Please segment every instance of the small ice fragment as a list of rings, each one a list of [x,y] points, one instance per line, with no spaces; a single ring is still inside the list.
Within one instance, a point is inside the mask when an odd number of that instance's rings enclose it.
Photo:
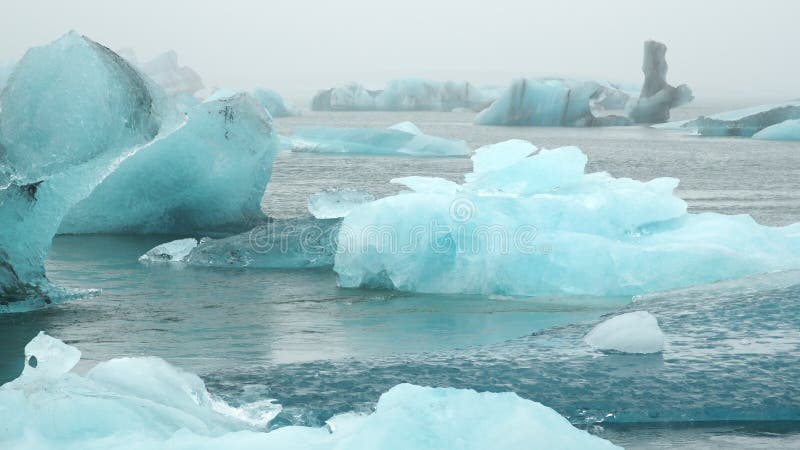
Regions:
[[[645,311],[636,311],[616,316],[597,325],[584,338],[585,342],[597,350],[609,350],[627,353],[637,353],[642,354],[663,352],[665,338],[655,316]]]

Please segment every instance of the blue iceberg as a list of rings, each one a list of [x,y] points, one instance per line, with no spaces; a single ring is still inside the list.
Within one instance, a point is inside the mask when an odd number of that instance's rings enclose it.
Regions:
[[[559,126],[574,127],[630,125],[630,120],[620,116],[603,117],[600,112],[604,102],[610,107],[618,107],[621,101],[619,97],[627,98],[626,94],[605,84],[593,81],[582,81],[558,79],[523,79],[514,80],[509,88],[493,103],[476,117],[475,123],[481,125],[530,126]]]
[[[632,100],[626,108],[628,116],[636,123],[660,123],[668,121],[670,116],[670,109],[689,103],[693,98],[691,89],[686,84],[673,87],[667,83],[666,78],[668,67],[665,56],[667,48],[663,43],[650,40],[644,43],[644,55],[642,69],[645,76],[645,81],[638,99]]]
[[[754,139],[770,140],[793,141],[800,140],[800,119],[796,119],[794,120],[787,120],[763,129],[753,135]]]
[[[292,106],[288,105],[280,94],[273,90],[265,88],[257,88],[251,93],[269,113],[273,117],[286,117],[299,115],[298,113]]]
[[[373,412],[367,414],[351,412],[328,418],[325,427],[288,426],[268,431],[269,424],[282,408],[268,398],[235,407],[209,393],[202,379],[154,357],[121,358],[99,363],[82,376],[70,370],[80,361],[80,351],[40,332],[25,348],[25,369],[18,378],[0,387],[0,409],[7,421],[0,431],[0,441],[9,449],[39,447],[73,449],[140,448],[218,448],[257,449],[270,448],[316,450],[336,448],[359,449],[523,449],[532,448],[587,449],[614,449],[620,447],[572,426],[565,418],[546,406],[510,393],[478,392],[466,389],[422,387],[409,384],[399,384],[380,396]]]
[[[496,98],[494,89],[480,88],[468,82],[460,81],[447,81],[443,82],[414,78],[389,80],[382,90],[370,90],[357,83],[351,83],[318,92],[312,101],[312,109],[319,111],[347,111],[370,110],[395,111],[450,111],[456,109],[479,111],[487,107]]]
[[[424,157],[451,156],[469,155],[471,151],[466,142],[453,140],[422,134],[420,130],[412,124],[406,122],[384,129],[380,129],[363,127],[343,128],[316,126],[297,127],[291,136],[292,146],[292,151],[299,152],[326,153],[353,153],[377,155],[400,155]]]
[[[204,102],[189,111],[187,124],[183,128],[127,159],[83,200],[72,208],[62,222],[59,232],[65,234],[90,233],[187,234],[197,233],[240,232],[251,228],[265,219],[260,203],[271,173],[272,161],[278,151],[278,144],[271,120],[257,101],[244,93],[214,101]]]
[[[102,45],[72,32],[49,45],[30,49],[18,64],[0,98],[3,105],[0,117],[0,230],[0,298],[3,310],[32,308],[59,300],[68,293],[51,285],[45,276],[44,261],[60,223],[74,205],[91,194],[94,188],[127,159],[153,144],[180,126],[184,119],[172,106],[162,91],[123,59]]]
[[[773,104],[763,105],[699,117],[693,120],[673,122],[659,126],[657,128],[672,129],[686,129],[703,136],[730,136],[753,137],[763,130],[775,126],[771,131],[763,133],[757,138],[766,139],[766,136],[771,136],[784,138],[792,136],[792,121],[800,120],[800,100],[796,100]],[[786,121],[785,125],[778,126]]]
[[[646,182],[614,177],[606,173],[585,173],[587,157],[575,146],[541,151],[526,141],[509,141],[477,150],[472,158],[474,168],[462,184],[436,178],[412,177],[393,180],[413,191],[383,198],[357,208],[343,219],[334,267],[342,287],[376,287],[419,292],[518,295],[567,294],[606,296],[639,294],[800,267],[800,223],[786,227],[763,227],[747,215],[729,216],[714,213],[690,214],[684,201],[673,194],[679,180],[663,177]]]

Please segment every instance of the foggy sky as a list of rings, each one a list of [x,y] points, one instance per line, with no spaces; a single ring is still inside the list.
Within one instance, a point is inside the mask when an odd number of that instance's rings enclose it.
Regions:
[[[514,77],[558,75],[641,82],[642,41],[652,38],[667,43],[671,84],[689,83],[698,98],[800,98],[800,3],[796,0],[728,1],[562,0],[543,1],[401,0],[306,0],[276,1],[138,0],[134,1],[88,0],[78,1],[0,0],[0,61],[20,58],[28,47],[48,43],[72,28],[113,49],[133,48],[143,61],[171,48],[178,53],[180,62],[197,70],[208,87],[221,86],[234,88],[271,87],[293,98],[310,97],[316,90],[347,81],[360,81],[375,89],[392,77],[412,76],[504,84]]]

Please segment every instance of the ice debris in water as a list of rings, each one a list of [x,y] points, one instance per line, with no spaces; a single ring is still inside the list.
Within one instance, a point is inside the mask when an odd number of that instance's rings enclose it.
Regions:
[[[569,294],[590,295],[633,295],[800,267],[800,224],[783,227],[762,226],[746,215],[731,216],[713,213],[688,214],[686,202],[673,194],[679,180],[663,177],[646,182],[614,177],[606,173],[584,173],[588,157],[575,146],[542,151],[526,141],[513,140],[478,149],[473,156],[473,172],[466,175],[463,185],[439,178],[409,177],[393,180],[413,191],[382,198],[353,210],[342,222],[334,268],[343,287],[376,287],[418,292],[514,295]]]
[[[357,83],[351,83],[316,93],[312,101],[312,109],[317,111],[336,110],[344,111],[359,110],[414,111],[424,110],[449,111],[458,108],[464,108],[474,111],[479,111],[487,107],[496,97],[496,90],[489,88],[479,88],[468,82],[458,81],[447,81],[443,82],[414,78],[389,80],[383,90],[370,90]]]
[[[0,308],[23,309],[43,306],[63,298],[67,293],[52,286],[45,277],[44,261],[62,219],[75,204],[89,195],[95,187],[127,159],[180,126],[185,118],[175,110],[162,91],[123,59],[101,45],[72,31],[49,45],[30,49],[16,66],[8,84],[0,96],[3,106],[0,116],[0,266]]]
[[[614,351],[626,353],[637,353],[641,354],[656,353],[663,351],[665,338],[655,316],[645,311],[635,311],[615,316],[602,322],[593,328],[584,338],[585,342],[595,349],[607,351]]]
[[[800,119],[793,120],[788,120],[765,128],[753,135],[753,139],[793,141],[800,140]]]
[[[139,261],[144,263],[161,262],[184,262],[194,248],[198,247],[198,241],[193,238],[187,238],[173,241],[157,246],[140,257]]]
[[[404,122],[385,129],[369,128],[365,127],[343,128],[316,126],[297,127],[291,137],[293,151],[298,152],[333,153],[355,153],[381,155],[403,155],[424,157],[429,156],[452,156],[467,155],[471,152],[466,142],[461,140],[453,140],[422,134],[416,126],[408,122]]]
[[[329,189],[311,195],[308,200],[308,210],[315,218],[322,219],[329,219],[345,217],[354,209],[361,205],[376,200],[373,195],[364,191],[353,189]]]
[[[463,389],[422,387],[409,384],[396,385],[382,395],[371,414],[345,413],[332,417],[325,428],[290,426],[266,432],[267,425],[282,409],[269,398],[235,407],[211,395],[200,378],[153,357],[121,358],[99,363],[83,376],[69,371],[81,358],[78,350],[42,333],[26,347],[27,369],[19,378],[0,387],[0,412],[5,419],[0,431],[0,441],[5,449],[43,448],[85,449],[172,448],[301,449],[305,450],[340,449],[523,449],[532,448],[587,449],[610,449],[619,448],[609,442],[574,427],[554,410],[511,393],[481,393]],[[27,370],[33,357],[39,361],[37,368]]]
[[[642,69],[645,76],[645,81],[638,99],[633,99],[626,108],[628,116],[636,123],[659,123],[668,121],[670,116],[670,109],[678,107],[690,102],[694,98],[691,89],[685,84],[674,87],[667,83],[666,78],[668,67],[665,56],[667,48],[663,43],[650,40],[644,43],[644,53]]]
[[[192,249],[190,239],[169,242],[156,247],[140,257],[140,261],[147,262],[154,260],[183,263],[193,266],[216,267],[283,268],[298,268],[327,267],[333,264],[336,245],[341,219],[317,219],[310,216],[293,219],[272,219],[247,232],[220,239],[204,238]],[[184,249],[189,250],[188,254],[180,253],[181,258],[176,258],[175,249]]]
[[[692,120],[667,123],[656,127],[664,129],[688,129],[701,136],[734,136],[753,137],[763,139],[791,139],[793,126],[800,118],[800,100],[764,105],[718,113],[708,116],[702,116]]]
[[[514,80],[509,88],[488,108],[480,113],[475,120],[475,124],[486,125],[529,126],[575,126],[579,127],[631,125],[630,119],[620,116],[603,116],[603,104],[613,107],[620,107],[620,98],[628,99],[627,94],[607,83],[562,79],[523,79]]]
[[[259,205],[271,173],[272,161],[278,151],[278,141],[270,118],[253,98],[246,94],[237,95],[200,104],[189,111],[187,124],[181,129],[125,160],[86,198],[71,209],[60,226],[59,233],[129,233],[196,234],[245,231],[266,218]]]

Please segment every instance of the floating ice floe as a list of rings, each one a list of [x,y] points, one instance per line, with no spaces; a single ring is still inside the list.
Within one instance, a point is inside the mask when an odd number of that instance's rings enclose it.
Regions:
[[[669,129],[686,129],[703,136],[733,136],[752,137],[762,139],[791,140],[798,139],[796,123],[800,118],[800,100],[764,105],[719,113],[708,116],[702,116],[694,120],[678,121],[656,126],[656,128]]]
[[[389,80],[383,90],[369,90],[357,83],[352,83],[319,92],[312,100],[312,109],[320,111],[335,110],[343,111],[364,110],[409,111],[429,110],[438,111],[450,111],[457,108],[464,108],[474,111],[479,111],[485,108],[496,98],[494,89],[479,88],[468,82],[450,81],[443,82],[413,78]]]
[[[606,173],[584,173],[587,157],[575,146],[541,151],[526,141],[509,141],[479,149],[473,157],[473,172],[466,175],[463,185],[438,178],[411,177],[394,180],[414,191],[379,199],[356,209],[343,219],[334,266],[342,287],[375,287],[431,293],[460,293],[514,295],[569,294],[606,296],[639,294],[800,267],[800,223],[786,227],[761,226],[748,215],[730,216],[712,213],[688,214],[686,202],[673,194],[679,180],[663,177],[646,182],[614,177]]]
[[[668,67],[665,56],[667,48],[663,43],[650,40],[644,43],[644,55],[642,69],[645,76],[645,81],[638,99],[632,100],[626,109],[629,117],[636,123],[660,123],[668,121],[670,116],[670,109],[678,107],[688,103],[694,98],[691,89],[685,84],[674,87],[667,83],[666,78]]]
[[[8,84],[0,96],[3,108],[0,114],[0,266],[0,295],[5,309],[38,307],[62,299],[67,293],[52,286],[45,277],[44,261],[60,223],[74,205],[90,195],[94,188],[126,161],[181,126],[184,120],[161,90],[122,58],[95,42],[72,31],[49,45],[30,49],[16,66]]]
[[[354,189],[331,189],[312,194],[308,200],[308,210],[316,219],[328,219],[341,218],[347,215],[354,209],[364,204],[375,200],[375,197],[370,193]]]
[[[326,153],[351,153],[381,155],[401,155],[425,157],[430,156],[453,156],[468,155],[471,150],[465,141],[458,141],[422,134],[418,128],[409,122],[404,122],[385,129],[360,127],[352,128],[344,128],[313,126],[299,127],[295,129],[291,137],[292,145],[292,151],[299,152]]]
[[[0,413],[5,418],[0,433],[0,441],[5,449],[42,448],[84,449],[171,448],[304,449],[471,449],[525,449],[529,448],[604,449],[619,448],[609,442],[574,427],[563,417],[548,407],[510,393],[479,393],[471,390],[421,387],[408,384],[397,385],[381,396],[371,414],[346,413],[333,416],[323,428],[289,426],[267,432],[267,425],[282,409],[269,398],[235,407],[211,395],[200,378],[153,357],[121,358],[99,363],[82,376],[70,371],[80,359],[80,351],[40,332],[25,348],[25,369],[18,378],[0,387]]]
[[[596,326],[583,339],[592,347],[599,350],[642,354],[663,352],[665,338],[655,316],[645,311],[635,311],[616,316],[604,321]]]
[[[270,118],[253,98],[244,93],[200,104],[189,111],[187,124],[181,129],[127,159],[83,200],[70,210],[59,229],[59,233],[138,233],[179,234],[223,232],[240,232],[251,228],[265,219],[260,203],[271,173],[272,161],[278,151],[278,141]]]
[[[294,219],[272,219],[247,232],[220,239],[203,238],[195,247],[191,248],[193,239],[184,239],[160,245],[140,257],[141,262],[162,261],[186,264],[192,266],[215,267],[245,267],[262,269],[327,267],[333,264],[337,238],[341,219],[316,219],[312,217],[303,217]]]

